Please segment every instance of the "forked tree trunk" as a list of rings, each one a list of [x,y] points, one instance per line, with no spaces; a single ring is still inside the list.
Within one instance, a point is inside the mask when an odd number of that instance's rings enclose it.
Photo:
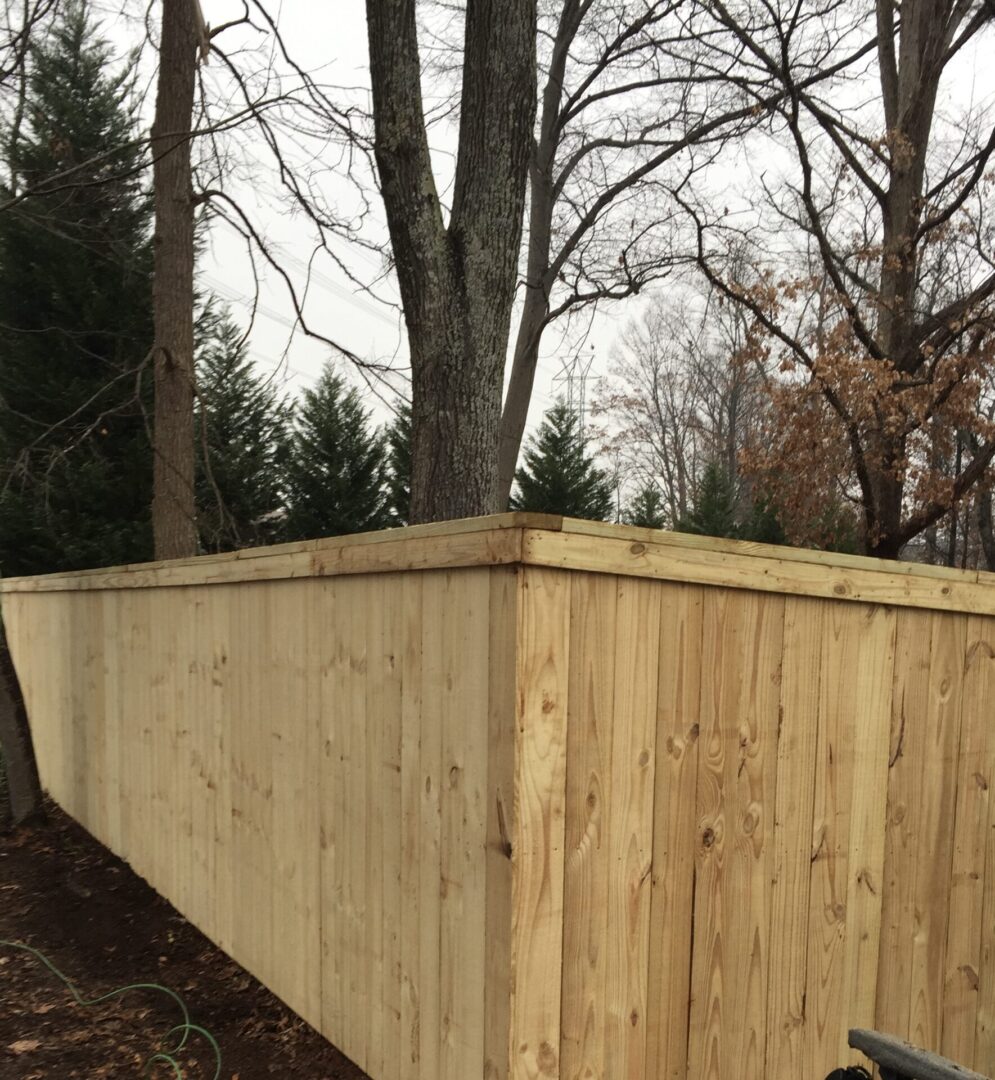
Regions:
[[[407,327],[412,369],[412,523],[491,513],[498,509],[498,459],[503,375],[517,274],[527,171],[535,107],[535,0],[468,0],[460,129],[452,212],[446,226],[434,180],[422,105],[420,65],[414,0],[366,0],[375,127],[375,153]]]
[[[9,649],[2,621],[0,618],[0,738],[7,778],[8,797],[13,825],[25,824],[42,817],[42,793],[27,714],[19,682]]]
[[[197,553],[195,498],[193,323],[194,297],[194,209],[191,170],[190,143],[197,54],[194,0],[163,0],[160,58],[155,120],[152,130],[155,218],[153,307],[154,315],[154,465],[152,518],[156,558],[186,557]]]

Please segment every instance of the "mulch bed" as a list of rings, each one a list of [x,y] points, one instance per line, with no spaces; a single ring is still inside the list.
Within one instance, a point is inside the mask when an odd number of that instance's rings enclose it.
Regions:
[[[223,1080],[270,1080],[273,1076],[297,1080],[364,1080],[364,1074],[195,929],[137,875],[61,811],[50,804],[48,824],[0,836],[0,939],[24,942],[41,951],[70,979],[84,998],[92,998],[134,982],[160,983],[178,994],[189,1009],[191,1022],[209,1030],[221,1047]],[[5,1080],[57,1080],[142,1077],[146,1060],[158,1050],[163,1035],[180,1020],[177,1004],[162,993],[136,990],[104,1004],[82,1007],[74,1003],[68,989],[34,957],[22,951],[0,945],[0,1076]],[[194,1035],[178,1057],[184,1080],[208,1080],[215,1075],[215,1057],[204,1039]],[[152,1065],[151,1077],[176,1080],[175,1068],[163,1063]]]

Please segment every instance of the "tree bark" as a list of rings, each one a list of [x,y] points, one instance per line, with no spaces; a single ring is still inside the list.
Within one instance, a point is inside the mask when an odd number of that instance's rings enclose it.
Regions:
[[[576,35],[584,10],[577,0],[565,0],[562,11],[548,75],[543,92],[539,134],[531,150],[529,228],[524,304],[517,332],[508,389],[503,407],[499,453],[499,509],[507,509],[531,402],[542,334],[548,318],[550,293],[553,283],[550,276],[550,251],[555,200],[554,174],[564,77],[570,44]]]
[[[491,513],[498,509],[498,452],[504,367],[516,280],[530,142],[535,109],[535,0],[468,0],[460,128],[452,215],[446,226],[434,181],[424,119],[414,0],[366,0],[375,127],[375,152],[407,327],[412,369],[411,523]]]
[[[8,796],[12,820],[15,826],[29,823],[42,817],[42,793],[27,714],[19,682],[9,649],[2,621],[0,619],[0,738],[7,777]]]
[[[161,559],[192,556],[197,553],[195,498],[193,323],[194,299],[194,214],[190,146],[197,49],[193,0],[163,0],[160,58],[155,119],[152,130],[155,218],[153,307],[154,315],[154,383],[155,389],[153,501],[152,512],[155,556]]]

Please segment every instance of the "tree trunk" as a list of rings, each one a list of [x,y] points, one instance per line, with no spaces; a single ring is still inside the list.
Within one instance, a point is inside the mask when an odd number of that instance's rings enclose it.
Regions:
[[[498,454],[503,376],[517,272],[529,154],[535,108],[535,0],[468,0],[460,129],[452,213],[446,227],[433,176],[423,111],[414,0],[366,0],[375,128],[375,152],[407,327],[412,369],[412,523],[491,513],[498,509]]]
[[[197,553],[195,498],[193,324],[194,294],[194,209],[191,172],[190,146],[197,48],[193,0],[163,0],[161,45],[155,119],[153,127],[155,225],[153,306],[155,335],[154,352],[155,413],[154,420],[153,532],[156,559],[187,557]]]
[[[993,497],[990,489],[984,488],[978,496],[977,507],[979,533],[986,567],[987,571],[995,571],[995,525],[993,525]]]
[[[27,714],[19,682],[9,649],[2,621],[0,619],[0,739],[7,778],[8,797],[13,825],[21,825],[42,817],[42,793]]]
[[[549,298],[552,282],[549,265],[553,215],[555,205],[554,172],[565,69],[570,47],[586,8],[575,0],[564,0],[549,71],[543,93],[539,133],[531,152],[529,226],[524,305],[517,332],[508,389],[502,413],[498,471],[499,475],[498,503],[501,510],[506,510],[509,501],[531,402],[542,334],[549,314]]]

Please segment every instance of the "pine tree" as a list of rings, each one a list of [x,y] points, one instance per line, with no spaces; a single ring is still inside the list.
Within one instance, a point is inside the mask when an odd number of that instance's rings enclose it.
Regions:
[[[739,536],[738,508],[734,483],[725,468],[717,461],[711,461],[706,467],[696,490],[692,510],[677,524],[678,531],[708,536],[734,538]]]
[[[273,542],[281,526],[284,478],[287,457],[291,409],[268,378],[257,374],[248,358],[242,332],[227,311],[209,308],[197,327],[203,335],[197,358],[197,487],[198,521],[202,547],[212,552]]]
[[[524,453],[524,465],[516,472],[517,491],[511,501],[512,509],[556,514],[593,520],[606,520],[613,515],[612,488],[606,474],[595,466],[574,412],[560,400],[548,410],[538,432],[531,437]]]
[[[758,497],[752,504],[749,513],[740,525],[738,534],[742,539],[762,543],[782,545],[787,543],[786,536],[778,518],[775,508],[767,501]]]
[[[10,178],[0,197],[34,188],[73,166],[73,186],[24,199],[0,215],[0,445],[3,455],[0,502],[0,563],[5,573],[28,573],[135,561],[151,556],[150,510],[151,458],[145,413],[150,403],[151,287],[150,202],[141,186],[134,96],[127,64],[115,75],[111,50],[81,3],[69,0],[46,37],[32,44],[23,131],[3,133]]]
[[[395,417],[388,427],[386,436],[388,452],[388,472],[387,479],[388,503],[394,524],[402,526],[408,523],[410,506],[411,460],[411,406],[406,402],[399,400]]]
[[[666,525],[662,495],[658,487],[652,483],[647,483],[638,492],[623,514],[623,519],[626,524],[656,529],[664,529]]]
[[[287,517],[284,532],[287,540],[347,534],[389,527],[391,522],[386,493],[386,450],[383,437],[371,429],[369,416],[356,390],[347,388],[342,378],[327,367],[315,387],[305,391],[297,415],[287,467]]]

